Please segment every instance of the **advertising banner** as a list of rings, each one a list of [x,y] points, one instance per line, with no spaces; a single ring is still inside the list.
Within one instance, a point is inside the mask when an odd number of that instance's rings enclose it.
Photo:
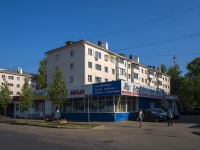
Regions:
[[[120,81],[123,83],[121,85],[122,95],[125,95],[138,96],[139,94],[140,85],[137,84],[124,81]]]
[[[117,95],[121,95],[121,80],[117,81],[115,81],[100,83],[93,84],[93,96],[108,96]]]

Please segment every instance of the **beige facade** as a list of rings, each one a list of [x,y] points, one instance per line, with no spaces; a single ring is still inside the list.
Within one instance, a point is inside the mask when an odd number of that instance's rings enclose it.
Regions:
[[[7,82],[9,87],[12,92],[11,96],[18,96],[20,94],[22,86],[23,86],[25,80],[23,79],[28,78],[29,78],[29,84],[33,87],[31,88],[35,89],[35,84],[33,78],[32,80],[33,76],[33,75],[27,73],[23,73],[21,68],[18,68],[17,72],[16,70],[14,70],[0,69],[0,83],[2,86],[5,82],[5,81]]]
[[[109,81],[122,80],[139,84],[139,85],[153,89],[157,89],[164,90],[168,95],[170,90],[170,76],[162,73],[157,68],[143,65],[139,63],[139,58],[130,56],[127,58],[122,54],[118,54],[114,53],[108,49],[108,44],[102,44],[100,40],[97,45],[85,40],[80,40],[82,41],[74,42],[70,41],[66,42],[66,46],[61,47],[47,52],[46,53],[48,59],[47,78],[48,83],[52,81],[51,76],[55,71],[55,67],[57,67],[62,71],[67,85],[70,86],[82,85]]]

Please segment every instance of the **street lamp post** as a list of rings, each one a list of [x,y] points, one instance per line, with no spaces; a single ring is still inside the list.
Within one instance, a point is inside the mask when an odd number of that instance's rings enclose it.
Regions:
[[[89,110],[90,112],[89,108],[90,110],[89,105],[90,107],[89,102],[89,94],[86,95],[88,99],[88,127],[90,124],[90,113]]]

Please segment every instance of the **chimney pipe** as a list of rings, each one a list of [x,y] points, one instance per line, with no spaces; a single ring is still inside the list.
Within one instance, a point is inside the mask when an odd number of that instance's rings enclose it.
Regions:
[[[133,57],[132,56],[131,54],[129,57],[131,61]]]
[[[101,48],[102,46],[102,41],[98,41],[98,44]]]

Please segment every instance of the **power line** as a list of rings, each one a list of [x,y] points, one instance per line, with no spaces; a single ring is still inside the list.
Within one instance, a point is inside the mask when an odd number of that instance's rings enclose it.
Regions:
[[[125,28],[120,30],[107,33],[106,33],[102,35],[97,36],[87,39],[89,40],[97,38],[106,36],[118,33],[123,31],[130,30],[130,29],[138,27],[144,25],[155,22],[161,20],[174,16],[180,14],[190,11],[196,9],[200,7],[200,5],[193,7],[179,12],[175,13],[165,16],[152,20],[139,24]]]
[[[137,57],[163,57],[168,56],[166,57],[170,56],[168,57],[175,56],[172,54],[166,54],[162,55],[145,55],[141,56],[143,55],[139,56]],[[200,53],[186,53],[188,54],[184,53],[186,54],[176,54],[176,56],[184,56],[193,55],[200,54]]]
[[[187,38],[196,37],[194,36],[199,36],[200,35],[200,31],[199,33],[196,33],[184,36],[174,38],[166,40],[156,42],[144,44],[142,45],[135,46],[124,48],[119,49],[115,50],[112,51],[120,51],[130,49],[139,48],[148,46],[157,45],[159,44],[171,42],[184,39]]]

